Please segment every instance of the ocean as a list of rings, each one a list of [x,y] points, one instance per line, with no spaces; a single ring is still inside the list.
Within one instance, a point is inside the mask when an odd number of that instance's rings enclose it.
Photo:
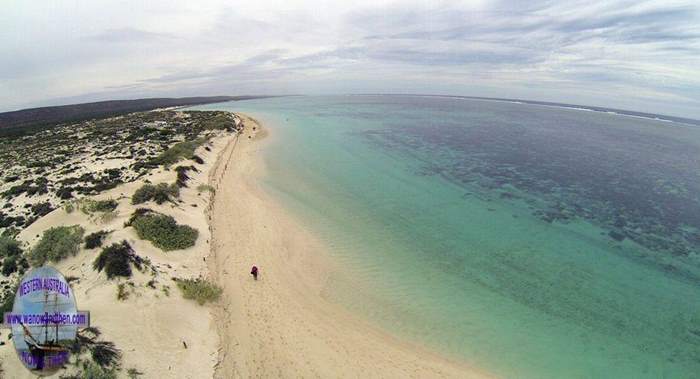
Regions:
[[[507,378],[697,378],[700,373],[700,127],[597,111],[535,104],[462,98],[370,95],[365,96],[283,97],[224,103],[193,107],[246,113],[262,121],[275,136],[264,152],[268,173],[262,185],[318,234],[342,269],[331,277],[323,296],[398,337],[424,345],[437,352]]]

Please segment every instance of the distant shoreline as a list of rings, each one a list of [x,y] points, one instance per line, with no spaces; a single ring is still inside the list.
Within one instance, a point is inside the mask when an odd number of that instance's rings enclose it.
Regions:
[[[505,102],[519,104],[535,105],[553,107],[612,114],[616,115],[641,118],[656,121],[669,122],[694,126],[700,126],[700,120],[685,117],[681,117],[661,114],[650,113],[612,108],[562,103],[518,99],[470,96],[450,95],[416,94],[393,94],[389,93],[383,94],[378,93],[376,94],[369,93],[365,94],[347,94],[347,96],[389,96],[410,97],[443,98]]]

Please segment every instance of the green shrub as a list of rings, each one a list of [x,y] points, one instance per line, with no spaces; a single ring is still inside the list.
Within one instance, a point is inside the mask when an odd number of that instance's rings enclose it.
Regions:
[[[195,229],[186,225],[179,225],[173,217],[153,212],[146,212],[139,215],[133,216],[130,225],[134,227],[140,239],[151,241],[157,247],[164,251],[168,251],[188,248],[194,245],[198,237],[198,231]]]
[[[111,232],[102,230],[90,234],[85,237],[85,249],[93,249],[101,246],[106,236]]]
[[[198,138],[191,141],[186,141],[177,143],[153,159],[148,163],[156,165],[163,165],[168,166],[178,162],[182,159],[191,159],[197,147],[206,141],[204,138]]]
[[[124,227],[127,227],[132,226],[133,222],[138,218],[144,215],[145,215],[153,213],[155,212],[150,209],[146,208],[137,208],[132,214],[129,219],[124,223]]]
[[[131,265],[136,266],[140,271],[142,268],[143,260],[139,256],[135,254],[128,242],[124,240],[120,243],[115,243],[103,249],[93,263],[93,268],[100,272],[104,269],[109,280],[117,276],[126,277],[131,277],[132,273]]]
[[[12,283],[3,291],[2,295],[2,299],[0,303],[0,314],[4,314],[6,312],[11,312],[14,305],[15,296],[21,280],[17,279]]]
[[[20,243],[13,238],[8,236],[0,236],[0,257],[5,257],[12,256],[21,255],[23,251],[21,247]]]
[[[143,375],[143,373],[134,368],[129,368],[127,371],[127,377],[130,379],[139,379],[137,378]]]
[[[118,204],[116,200],[112,199],[107,199],[109,200],[100,200],[95,202],[94,207],[94,211],[101,212],[109,212],[113,211],[117,208]]]
[[[160,183],[156,185],[146,184],[136,190],[132,197],[132,205],[140,204],[152,200],[159,204],[161,204],[167,201],[172,201],[179,196],[179,187],[175,184],[169,185],[166,183]]]
[[[182,292],[184,298],[195,300],[198,304],[202,305],[207,302],[213,302],[218,300],[222,294],[222,290],[220,287],[201,278],[195,279],[177,279],[176,282],[178,287]]]
[[[3,259],[2,264],[2,273],[4,276],[8,276],[22,268],[22,264],[23,260],[20,256],[8,256]]]
[[[85,198],[78,201],[78,207],[86,214],[90,214],[96,212],[111,212],[115,210],[118,206],[118,202],[114,199],[102,200],[97,200],[89,199]]]
[[[199,164],[203,164],[205,163],[203,159],[200,157],[196,155],[193,155],[191,158],[194,162]]]
[[[91,361],[87,361],[84,365],[79,377],[83,379],[115,379],[118,377],[115,368],[102,367],[98,364]]]
[[[79,250],[82,239],[85,230],[77,224],[72,226],[60,226],[51,228],[45,231],[37,245],[29,252],[29,259],[33,266],[38,266],[43,265],[46,261],[57,262],[69,256],[75,255]]]
[[[110,222],[117,218],[119,212],[115,211],[109,211],[100,213],[98,218],[101,223],[105,224]]]
[[[215,191],[214,187],[210,185],[206,184],[202,184],[197,187],[197,191],[201,193],[202,192],[210,192],[214,193]]]
[[[187,174],[187,172],[191,170],[196,172],[198,171],[196,167],[194,166],[179,166],[174,169],[177,173],[177,178],[175,183],[178,187],[182,188],[183,187],[187,187],[187,186],[186,182],[190,180],[190,178]]]
[[[129,294],[128,288],[127,288],[125,283],[119,283],[117,289],[117,299],[121,301],[126,300],[128,299],[130,292]]]

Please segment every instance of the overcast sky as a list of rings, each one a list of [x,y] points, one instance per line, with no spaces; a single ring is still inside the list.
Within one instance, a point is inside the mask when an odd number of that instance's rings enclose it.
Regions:
[[[55,1],[4,1],[0,13],[0,111],[43,105],[121,98],[204,95],[370,93],[417,93],[507,97],[604,106],[700,118],[700,0],[610,1],[477,0],[456,2],[359,0],[339,2],[281,0],[225,1],[218,0],[160,1]]]

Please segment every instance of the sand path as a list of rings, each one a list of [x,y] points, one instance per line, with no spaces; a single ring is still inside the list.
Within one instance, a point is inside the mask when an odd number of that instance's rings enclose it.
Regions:
[[[488,376],[468,366],[449,361],[416,346],[393,338],[353,316],[343,309],[322,299],[320,295],[328,274],[334,269],[315,237],[259,187],[258,180],[265,175],[264,163],[259,153],[266,141],[259,125],[253,131],[255,120],[245,117],[246,131],[222,153],[210,180],[217,190],[211,212],[212,250],[208,263],[211,276],[224,288],[224,295],[214,314],[221,340],[221,345],[215,378],[246,377],[458,377],[463,378]],[[261,277],[255,282],[249,273],[253,263],[260,268]]]

